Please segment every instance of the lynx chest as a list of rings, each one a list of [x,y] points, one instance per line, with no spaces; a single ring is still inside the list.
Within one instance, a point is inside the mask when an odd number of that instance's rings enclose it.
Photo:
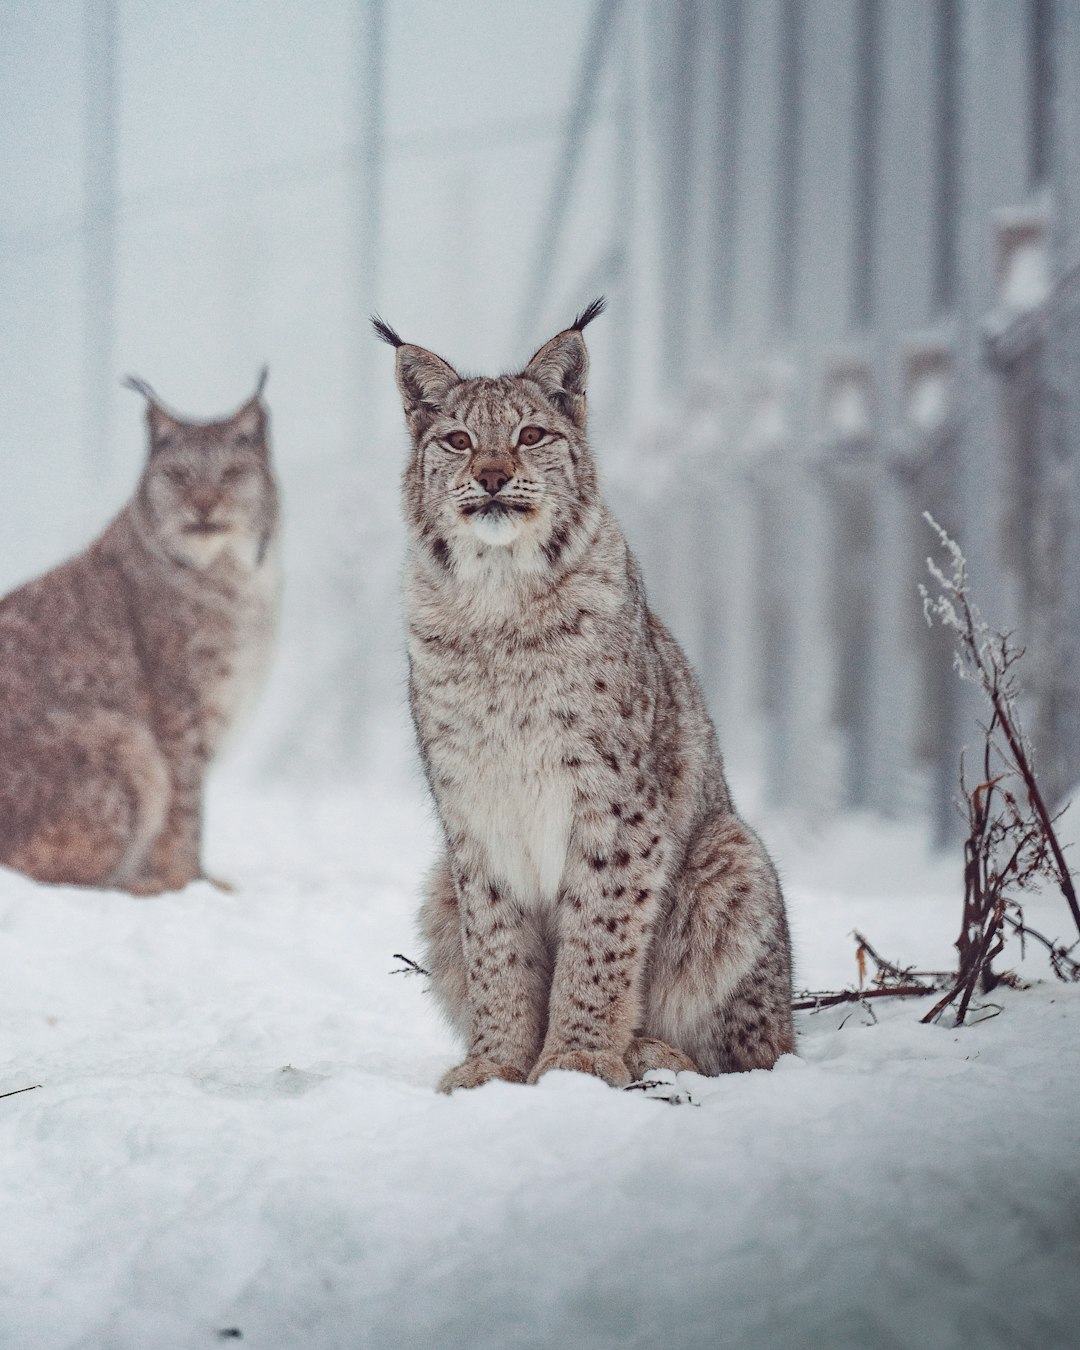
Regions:
[[[244,720],[262,689],[268,673],[276,635],[281,583],[279,558],[275,547],[268,555],[263,565],[247,579],[237,594],[228,641],[211,694],[212,702],[221,721],[223,738]]]
[[[506,661],[493,664],[479,656],[460,665],[453,676],[430,680],[414,667],[414,709],[442,818],[451,830],[464,836],[479,853],[494,879],[506,886],[518,904],[530,907],[554,903],[562,883],[578,788],[566,761],[573,758],[574,739],[564,720],[560,719],[554,671],[546,671],[542,660],[523,670]]]
[[[265,681],[274,646],[280,589],[280,573],[276,557],[268,555],[263,566],[254,570],[237,568],[235,572],[208,585],[200,578],[167,594],[168,603],[154,595],[142,643],[144,650],[151,653],[151,678],[159,705],[176,705],[178,698],[189,699],[204,742],[215,754],[252,706]]]

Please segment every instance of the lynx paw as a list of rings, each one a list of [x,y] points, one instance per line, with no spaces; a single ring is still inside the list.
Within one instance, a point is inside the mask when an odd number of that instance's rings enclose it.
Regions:
[[[641,1080],[648,1071],[664,1069],[677,1072],[684,1071],[700,1072],[697,1065],[686,1055],[660,1039],[646,1036],[634,1036],[625,1054],[625,1060],[635,1080]]]
[[[437,1090],[442,1093],[449,1094],[460,1088],[473,1088],[495,1079],[516,1083],[525,1083],[525,1074],[517,1069],[503,1065],[486,1058],[470,1058],[443,1075],[439,1082]]]
[[[166,876],[158,875],[142,875],[120,884],[120,888],[135,896],[144,897],[155,896],[170,892],[181,890],[197,877],[193,875],[174,873]]]
[[[531,1072],[528,1081],[535,1084],[544,1073],[553,1070],[565,1070],[590,1074],[600,1078],[612,1086],[624,1087],[634,1079],[623,1058],[613,1052],[581,1049],[550,1053],[542,1057]]]

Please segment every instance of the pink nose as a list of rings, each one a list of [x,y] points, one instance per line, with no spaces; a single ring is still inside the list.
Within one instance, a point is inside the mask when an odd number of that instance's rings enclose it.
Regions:
[[[220,503],[220,495],[214,489],[203,489],[192,492],[189,499],[191,506],[200,516],[208,517]]]
[[[484,464],[474,469],[474,478],[492,496],[496,495],[510,479],[510,474],[499,464]]]

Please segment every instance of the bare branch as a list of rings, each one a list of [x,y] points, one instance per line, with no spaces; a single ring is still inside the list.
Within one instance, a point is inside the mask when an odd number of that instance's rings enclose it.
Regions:
[[[1058,887],[1080,934],[1080,902],[1054,825],[1061,814],[1051,815],[1035,775],[1033,750],[1021,726],[1017,707],[1020,691],[1018,667],[1023,653],[1009,634],[991,630],[970,598],[966,561],[957,544],[929,514],[925,515],[949,558],[947,569],[927,560],[939,594],[920,586],[926,618],[949,627],[955,635],[955,663],[961,676],[980,685],[992,712],[983,730],[981,778],[974,786],[968,783],[963,756],[960,774],[962,809],[968,828],[964,849],[964,896],[961,928],[957,939],[958,967],[950,989],[921,1020],[934,1021],[955,1001],[957,1024],[963,1024],[977,989],[985,994],[1002,980],[992,967],[1004,948],[1007,931],[1018,935],[1023,945],[1029,935],[1050,951],[1052,969],[1061,979],[1080,980],[1080,965],[1065,946],[1047,939],[1025,924],[1018,894],[1050,882]]]
[[[0,1093],[0,1099],[39,1089],[42,1086],[39,1084],[34,1084],[25,1087]]]
[[[816,1011],[829,1007],[847,1003],[854,1003],[869,999],[892,997],[923,997],[935,991],[935,987],[919,983],[906,985],[898,984],[887,987],[867,990],[858,990],[807,992],[800,995],[791,1003],[793,1011],[807,1010]]]
[[[393,958],[402,962],[403,966],[397,969],[391,970],[389,974],[399,974],[408,976],[419,975],[430,977],[430,972],[406,955],[399,953],[394,953]]]

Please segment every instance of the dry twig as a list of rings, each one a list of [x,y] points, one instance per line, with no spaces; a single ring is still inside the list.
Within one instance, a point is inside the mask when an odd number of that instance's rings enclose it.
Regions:
[[[928,558],[928,567],[939,589],[936,597],[920,586],[927,622],[936,620],[953,631],[956,645],[954,659],[960,677],[978,683],[990,704],[990,720],[984,727],[978,781],[970,783],[965,760],[961,760],[961,807],[968,825],[964,848],[964,897],[961,927],[957,940],[958,968],[950,989],[921,1020],[934,1021],[955,1001],[957,1025],[964,1023],[975,990],[988,993],[1003,978],[993,970],[993,962],[1002,953],[1008,929],[1025,939],[1032,936],[1050,950],[1052,969],[1063,979],[1080,979],[1080,964],[1070,956],[1072,949],[1049,940],[1026,924],[1019,896],[1048,882],[1058,886],[1080,934],[1080,903],[1055,827],[1060,815],[1050,813],[1036,778],[1032,748],[1021,727],[1017,705],[1020,691],[1017,668],[1023,653],[1008,634],[991,630],[970,598],[966,562],[956,542],[927,513],[926,517],[952,562],[948,575]]]
[[[42,1085],[38,1084],[34,1084],[21,1088],[7,1091],[0,1094],[0,1099],[39,1089]]]
[[[399,953],[394,953],[393,958],[402,962],[403,966],[388,972],[392,974],[399,974],[408,976],[419,975],[430,977],[430,972],[406,955]]]

